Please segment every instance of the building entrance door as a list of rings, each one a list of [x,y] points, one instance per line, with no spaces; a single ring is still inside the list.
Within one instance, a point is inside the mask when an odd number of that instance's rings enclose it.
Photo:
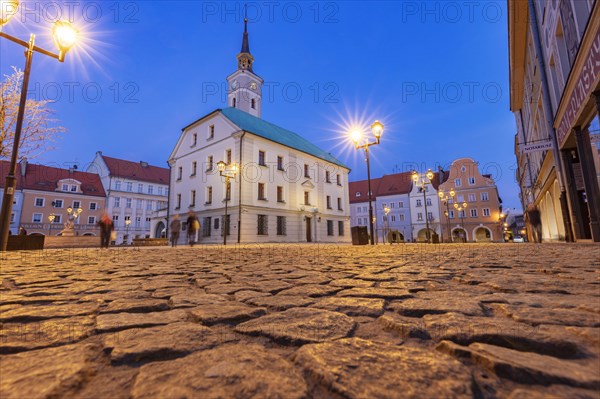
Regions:
[[[312,242],[312,237],[311,230],[312,232],[311,225],[311,219],[312,218],[308,217],[306,219],[306,241],[308,242]]]

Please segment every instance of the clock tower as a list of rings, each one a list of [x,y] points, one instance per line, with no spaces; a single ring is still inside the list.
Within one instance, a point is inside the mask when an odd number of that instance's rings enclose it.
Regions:
[[[254,57],[250,54],[247,26],[248,19],[244,18],[244,31],[241,51],[237,56],[238,69],[234,73],[227,77],[228,87],[228,106],[236,108],[260,118],[261,117],[262,95],[262,85],[264,81],[257,75],[253,71],[253,67]]]

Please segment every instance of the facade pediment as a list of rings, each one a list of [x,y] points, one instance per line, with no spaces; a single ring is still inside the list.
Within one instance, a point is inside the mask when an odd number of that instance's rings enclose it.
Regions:
[[[307,188],[311,188],[311,189],[315,187],[315,185],[309,180],[307,180],[300,184],[302,185],[302,186]]]

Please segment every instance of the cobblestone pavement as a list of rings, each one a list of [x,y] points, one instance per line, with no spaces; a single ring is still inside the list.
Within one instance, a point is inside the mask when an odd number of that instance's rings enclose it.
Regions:
[[[5,398],[489,398],[600,398],[600,247],[596,245],[536,244],[404,245],[391,246],[281,245],[175,248],[53,250],[2,254],[0,296],[0,397]]]

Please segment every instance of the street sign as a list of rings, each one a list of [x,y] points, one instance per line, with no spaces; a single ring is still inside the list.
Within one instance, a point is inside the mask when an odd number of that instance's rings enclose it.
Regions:
[[[524,153],[530,153],[540,151],[545,151],[551,149],[552,149],[552,142],[549,140],[545,140],[547,141],[542,141],[531,144],[525,145],[521,148]]]

